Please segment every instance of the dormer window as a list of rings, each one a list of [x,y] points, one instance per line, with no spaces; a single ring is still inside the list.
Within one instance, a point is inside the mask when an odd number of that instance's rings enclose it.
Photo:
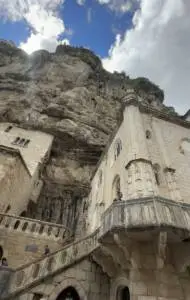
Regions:
[[[5,130],[5,132],[9,132],[13,127],[12,126],[8,126]]]

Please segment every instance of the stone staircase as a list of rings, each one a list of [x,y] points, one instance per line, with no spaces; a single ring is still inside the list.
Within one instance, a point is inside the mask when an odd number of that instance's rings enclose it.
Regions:
[[[1,296],[0,300],[14,299],[18,296],[22,294],[29,289],[37,285],[41,282],[50,277],[61,272],[69,267],[69,266],[86,257],[98,247],[99,229],[92,234],[84,238],[72,243],[65,246],[61,249],[56,251],[45,257],[43,257],[19,268],[11,272],[9,277],[9,281],[7,284],[7,288]]]

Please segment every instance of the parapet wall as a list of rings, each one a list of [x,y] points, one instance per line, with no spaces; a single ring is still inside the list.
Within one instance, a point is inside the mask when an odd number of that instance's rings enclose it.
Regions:
[[[69,240],[70,236],[70,230],[61,225],[58,225],[46,222],[42,222],[38,220],[24,218],[11,215],[0,214],[0,244],[3,249],[3,255],[7,257],[8,261],[10,267],[14,268],[29,262],[34,259],[40,258],[43,254],[44,249],[45,245],[49,245],[51,252],[58,250],[61,247]]]

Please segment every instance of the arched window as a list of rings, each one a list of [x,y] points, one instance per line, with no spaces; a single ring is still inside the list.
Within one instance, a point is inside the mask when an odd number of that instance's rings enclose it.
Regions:
[[[114,146],[114,159],[116,160],[119,155],[120,155],[122,148],[122,143],[120,139],[117,139]]]
[[[76,290],[71,286],[67,288],[62,292],[61,293],[57,298],[56,300],[80,300],[80,298]]]
[[[20,222],[21,221],[17,220],[14,226],[14,229],[17,229],[19,227],[20,223]]]
[[[121,200],[121,194],[120,183],[120,179],[119,175],[116,175],[113,182],[112,187],[112,197],[113,201]]]
[[[26,217],[26,211],[23,211],[20,215],[20,217]]]
[[[154,164],[153,167],[155,178],[155,180],[158,186],[160,185],[160,166],[158,164]]]
[[[25,231],[26,230],[28,226],[28,222],[25,222],[22,228],[22,231]]]
[[[146,138],[149,139],[151,138],[151,132],[148,130],[146,130]]]

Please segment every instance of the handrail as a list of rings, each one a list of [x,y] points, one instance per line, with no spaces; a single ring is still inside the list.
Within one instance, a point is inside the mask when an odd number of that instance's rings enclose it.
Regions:
[[[69,242],[71,243],[65,245],[59,249],[49,254],[44,257],[44,256],[33,261],[22,266],[17,268],[17,269],[14,270],[15,272],[23,269],[34,263],[37,263],[47,258],[47,257],[51,257],[58,253],[59,252],[60,252],[66,249],[71,246],[75,246],[77,244],[81,242],[83,242],[91,237],[95,236],[98,233],[99,229],[96,230],[92,233],[88,235],[83,238],[77,240],[73,242]]]
[[[34,261],[15,270],[13,272],[10,278],[10,287],[7,293],[3,297],[2,299],[10,299],[23,293],[27,289],[32,287],[36,285],[44,279],[59,273],[64,269],[67,268],[75,262],[81,260],[92,252],[98,247],[99,229],[85,237],[67,245],[56,251],[38,260]]]

